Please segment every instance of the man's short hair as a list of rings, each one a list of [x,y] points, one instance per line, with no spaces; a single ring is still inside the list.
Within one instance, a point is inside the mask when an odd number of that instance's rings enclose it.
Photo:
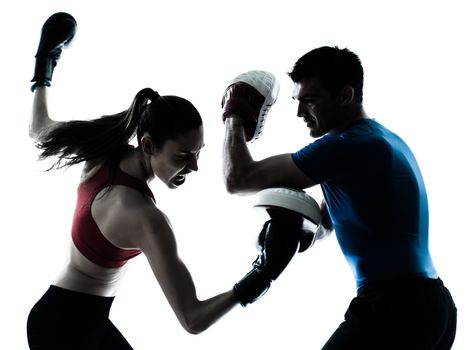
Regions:
[[[324,87],[333,96],[346,86],[350,86],[354,89],[355,99],[357,103],[362,104],[363,90],[363,68],[360,60],[358,56],[346,48],[342,49],[335,47],[324,46],[310,51],[297,60],[291,72],[288,73],[293,82],[297,83],[304,79],[317,78]]]

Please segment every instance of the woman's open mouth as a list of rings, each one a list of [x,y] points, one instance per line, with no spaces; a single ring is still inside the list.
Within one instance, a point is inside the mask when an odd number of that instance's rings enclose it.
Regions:
[[[182,185],[185,181],[185,177],[187,176],[180,174],[178,175],[173,179],[173,183],[177,186],[178,186]]]

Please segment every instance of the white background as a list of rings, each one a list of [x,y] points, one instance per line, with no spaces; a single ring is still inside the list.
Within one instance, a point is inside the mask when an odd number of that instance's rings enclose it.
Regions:
[[[43,172],[48,163],[36,162],[37,152],[26,132],[33,94],[29,91],[41,25],[53,12],[66,11],[75,16],[79,26],[74,43],[63,55],[56,69],[50,96],[50,113],[58,120],[94,118],[126,109],[139,89],[149,86],[163,94],[181,95],[193,102],[205,119],[206,145],[200,159],[200,169],[178,190],[170,191],[156,181],[151,185],[160,206],[171,218],[180,248],[180,254],[192,273],[200,298],[207,298],[228,289],[250,269],[250,264],[256,255],[254,241],[263,221],[251,207],[254,198],[229,195],[224,189],[221,178],[221,147],[224,130],[220,117],[220,99],[226,83],[236,75],[250,69],[263,69],[273,71],[281,81],[280,97],[270,113],[263,137],[250,147],[255,158],[296,150],[311,141],[303,121],[295,117],[296,105],[291,99],[292,86],[286,74],[301,55],[313,48],[324,45],[348,47],[360,56],[365,70],[364,105],[369,115],[401,135],[413,149],[424,175],[430,202],[430,244],[437,271],[451,291],[459,309],[459,327],[454,349],[468,349],[466,279],[467,254],[466,249],[467,169],[465,128],[467,116],[467,21],[461,1],[382,1],[243,1],[39,1],[2,1],[0,8],[0,45],[1,151],[0,345],[0,349],[27,349],[25,323],[29,311],[65,262],[80,166],[65,171]],[[319,349],[338,325],[355,291],[351,273],[333,237],[296,257],[285,272],[262,299],[247,308],[238,307],[201,335],[188,335],[178,323],[162,294],[143,255],[132,261],[111,312],[111,318],[135,349],[205,349],[274,348]],[[320,201],[321,191],[313,188],[308,192]]]

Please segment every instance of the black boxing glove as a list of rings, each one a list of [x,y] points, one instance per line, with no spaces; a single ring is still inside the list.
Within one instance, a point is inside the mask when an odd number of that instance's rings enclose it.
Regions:
[[[34,83],[31,88],[33,92],[37,86],[50,86],[54,69],[61,55],[63,48],[68,46],[72,40],[76,32],[77,24],[75,20],[70,14],[62,12],[54,14],[47,19],[43,25],[39,44],[37,52],[35,56],[36,60],[35,65],[34,75],[31,81]]]
[[[298,225],[298,221],[285,220],[281,219],[271,219],[265,223],[257,239],[257,247],[259,254],[253,265],[253,269],[234,286],[234,291],[243,306],[258,300],[269,288],[272,281],[277,279],[292,259],[298,249],[301,232],[301,225]]]

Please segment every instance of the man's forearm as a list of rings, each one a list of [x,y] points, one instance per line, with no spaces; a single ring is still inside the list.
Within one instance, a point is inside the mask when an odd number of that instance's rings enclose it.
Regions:
[[[241,179],[245,179],[247,172],[248,165],[253,161],[252,157],[246,143],[242,118],[235,116],[229,116],[225,122],[225,135],[223,149],[223,175],[226,187],[229,193],[238,192],[240,189]]]

